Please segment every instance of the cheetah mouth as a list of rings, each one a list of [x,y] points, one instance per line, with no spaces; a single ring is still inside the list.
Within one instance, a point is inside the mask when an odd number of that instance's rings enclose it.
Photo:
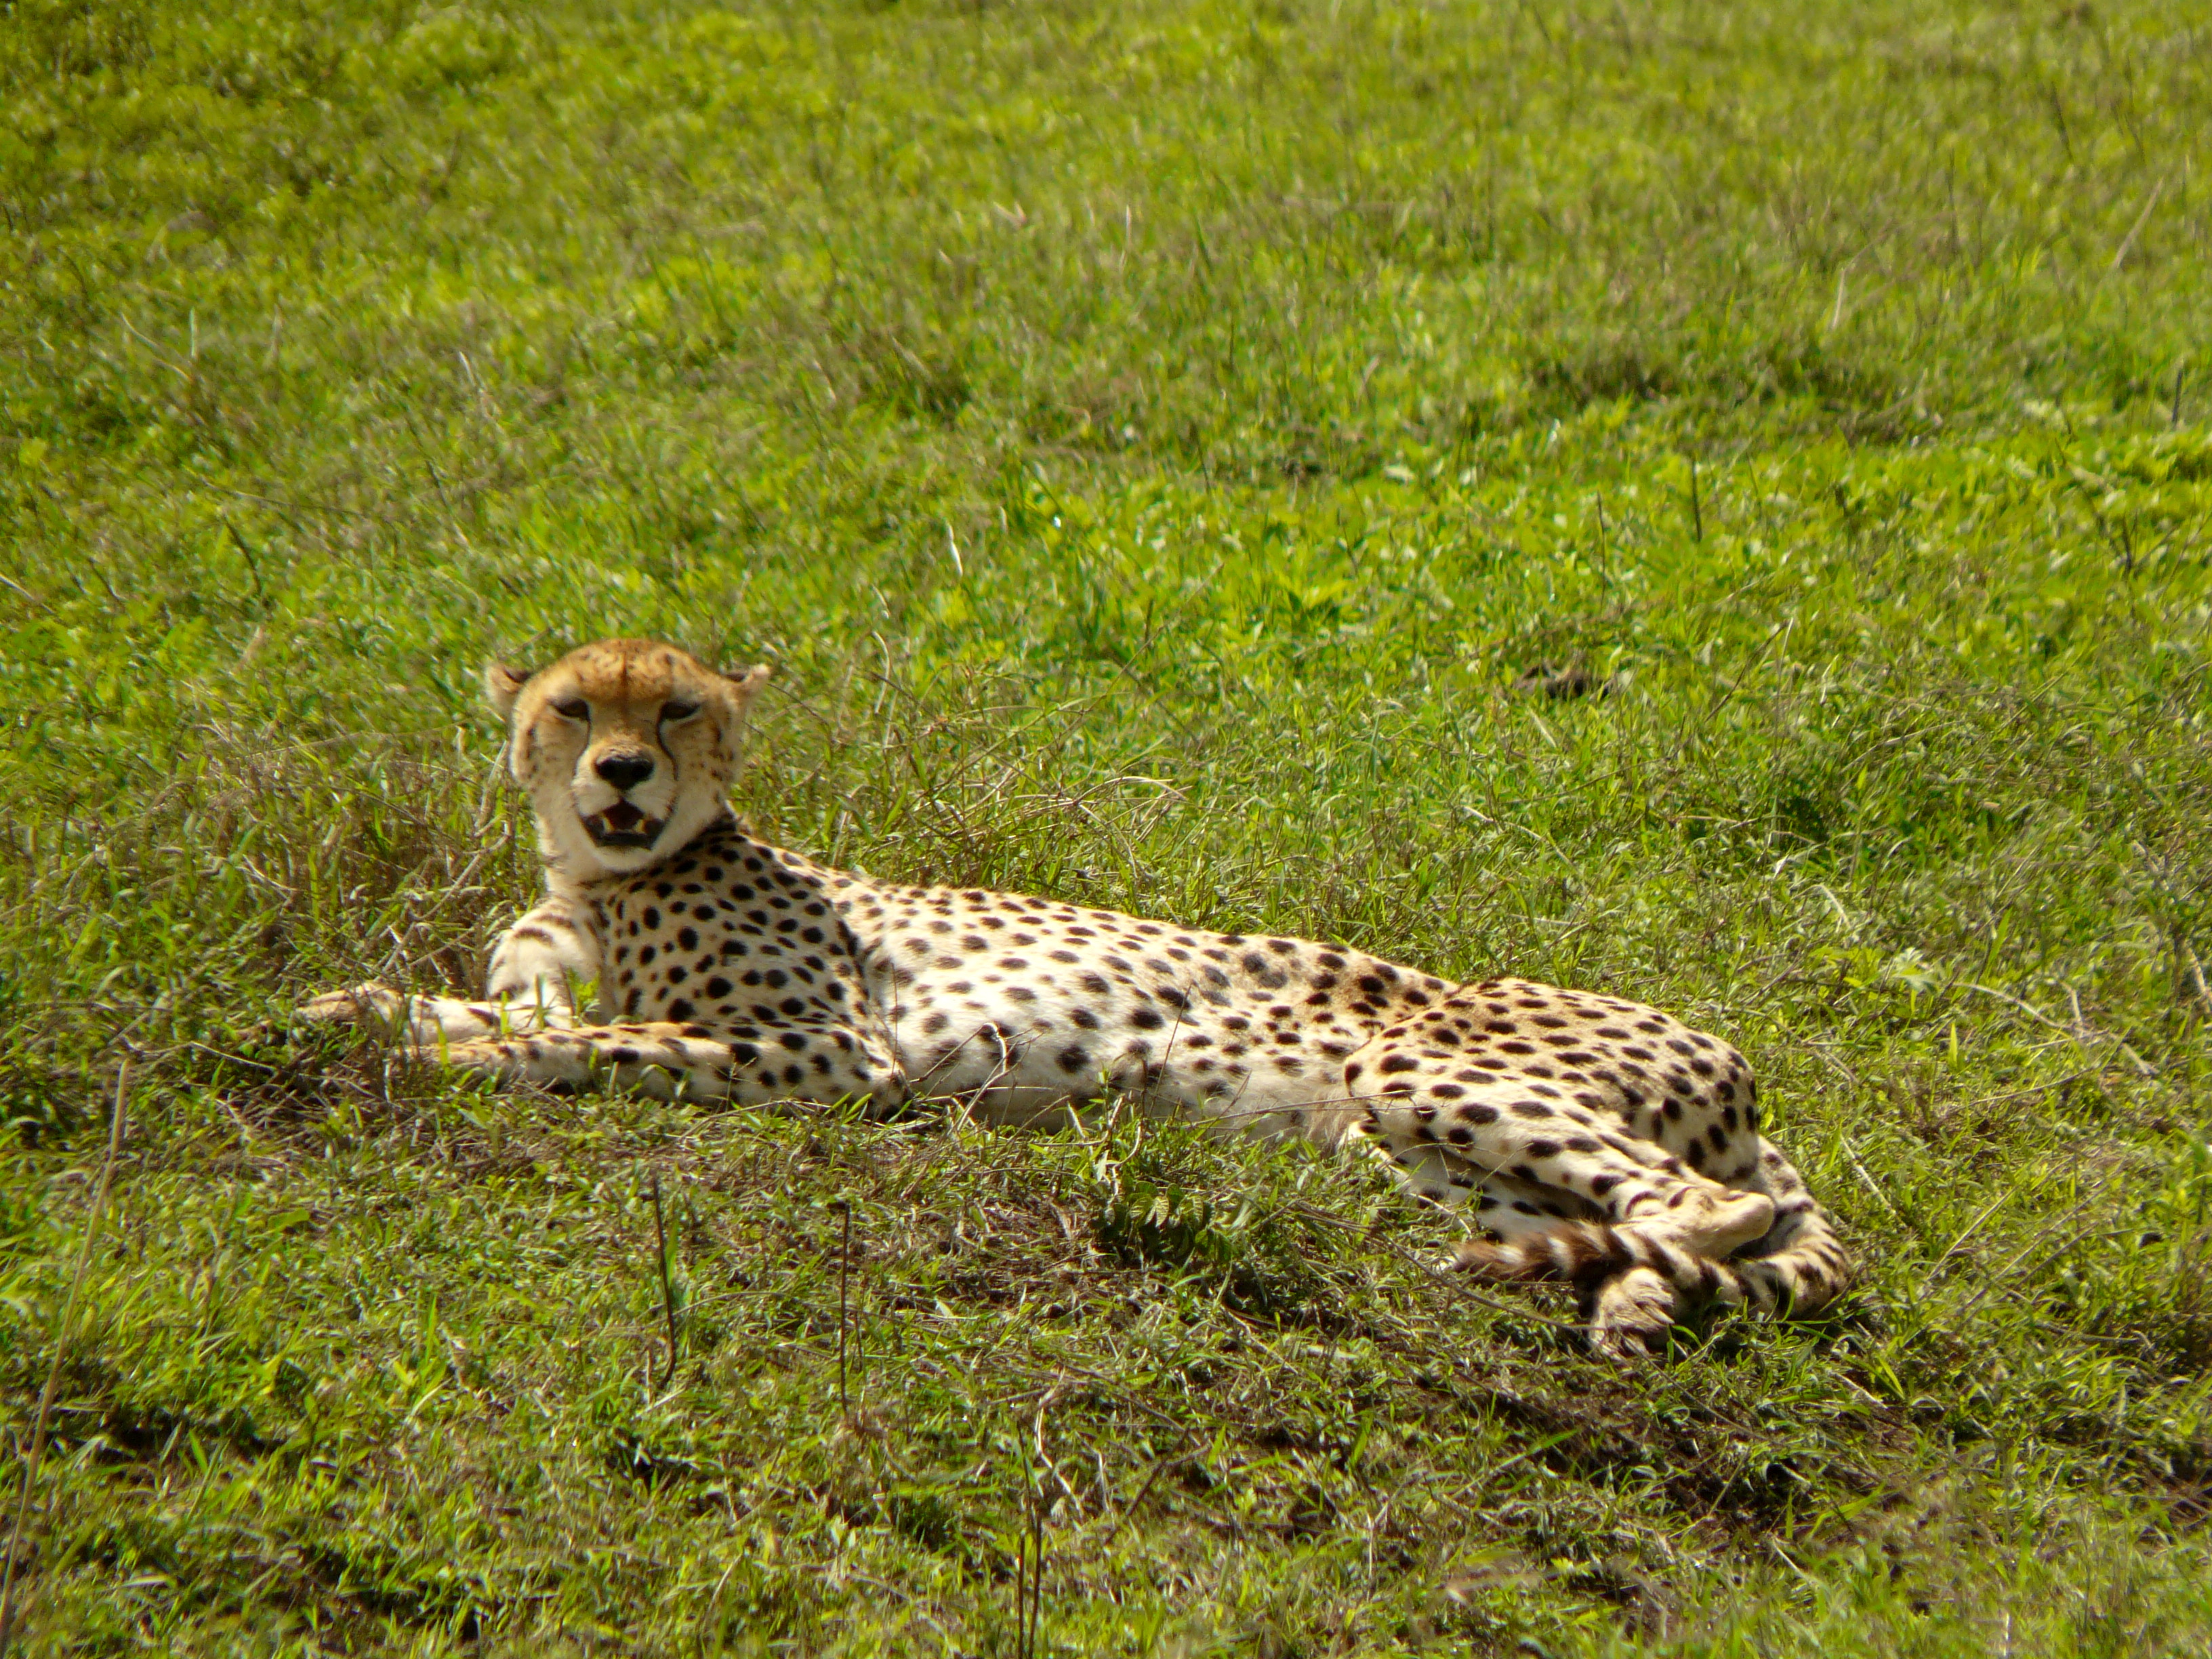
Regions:
[[[609,848],[651,848],[665,825],[665,820],[652,818],[628,802],[617,802],[601,812],[583,817],[584,825],[596,844]]]

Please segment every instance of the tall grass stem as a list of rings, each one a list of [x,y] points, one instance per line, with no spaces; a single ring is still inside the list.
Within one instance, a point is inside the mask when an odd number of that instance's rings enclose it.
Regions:
[[[68,1294],[57,1327],[53,1353],[38,1403],[31,1447],[26,1460],[3,1567],[0,1569],[0,1659],[3,1659],[11,1645],[17,1608],[14,1598],[17,1567],[30,1504],[48,1436],[52,1412],[61,1372],[71,1344],[76,1312],[103,1218],[125,1132],[131,1064],[126,1056],[118,1068],[108,1139],[93,1202],[85,1224]]]

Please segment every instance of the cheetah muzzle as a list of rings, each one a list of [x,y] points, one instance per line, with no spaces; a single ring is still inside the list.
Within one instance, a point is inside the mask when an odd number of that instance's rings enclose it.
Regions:
[[[620,801],[582,820],[595,845],[605,848],[652,848],[667,825],[665,819],[649,817],[627,801]]]
[[[508,769],[532,800],[547,877],[545,898],[501,936],[482,1001],[354,987],[306,1003],[307,1018],[392,1022],[416,1053],[505,1081],[575,1088],[607,1085],[746,1103],[859,1101],[880,1112],[925,1097],[959,1097],[987,1121],[1042,1122],[1109,1091],[1258,1134],[1307,1139],[1383,1158],[1412,1192],[1476,1224],[1456,1265],[1490,1281],[1563,1280],[1577,1291],[1594,1347],[1623,1356],[1656,1344],[1686,1310],[1714,1301],[1803,1315],[1832,1300],[1852,1282],[1851,1261],[1795,1168],[1761,1133],[1757,1086],[1741,1053],[1662,1012],[1621,999],[1498,976],[1457,985],[1337,945],[1216,933],[1017,894],[898,884],[823,866],[748,835],[726,806],[748,712],[769,671],[724,674],[663,643],[610,639],[530,674],[494,664],[486,689],[509,726]],[[574,1005],[583,984],[598,987],[588,1016]]]

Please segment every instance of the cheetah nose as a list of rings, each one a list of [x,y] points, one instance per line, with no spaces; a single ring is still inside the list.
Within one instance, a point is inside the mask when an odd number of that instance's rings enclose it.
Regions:
[[[651,776],[655,769],[655,763],[650,756],[631,752],[608,754],[594,762],[593,769],[599,776],[618,790],[627,791]]]

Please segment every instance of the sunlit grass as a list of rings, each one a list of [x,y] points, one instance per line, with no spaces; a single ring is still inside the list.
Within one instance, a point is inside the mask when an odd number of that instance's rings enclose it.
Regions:
[[[23,1450],[126,1052],[137,1057],[131,1131],[26,1533],[29,1644],[43,1652],[1021,1652],[1015,1586],[1042,1532],[1042,1651],[2163,1654],[2212,1642],[2209,1063],[2212,485],[2201,19],[2153,3],[2011,11],[1364,4],[297,9],[21,3],[0,14],[0,682],[9,725],[0,908],[0,1382]],[[475,672],[619,630],[777,665],[739,804],[765,834],[888,877],[1013,886],[1231,927],[1339,938],[1455,975],[1505,970],[1659,1001],[1747,1048],[1785,1140],[1867,1264],[1864,1294],[1814,1327],[1713,1326],[1633,1375],[1582,1355],[1556,1303],[1480,1297],[1431,1272],[1448,1234],[1355,1168],[1115,1120],[1066,1136],[504,1096],[283,1033],[299,994],[368,977],[463,986],[537,877]],[[1516,692],[1539,669],[1589,695]]]

